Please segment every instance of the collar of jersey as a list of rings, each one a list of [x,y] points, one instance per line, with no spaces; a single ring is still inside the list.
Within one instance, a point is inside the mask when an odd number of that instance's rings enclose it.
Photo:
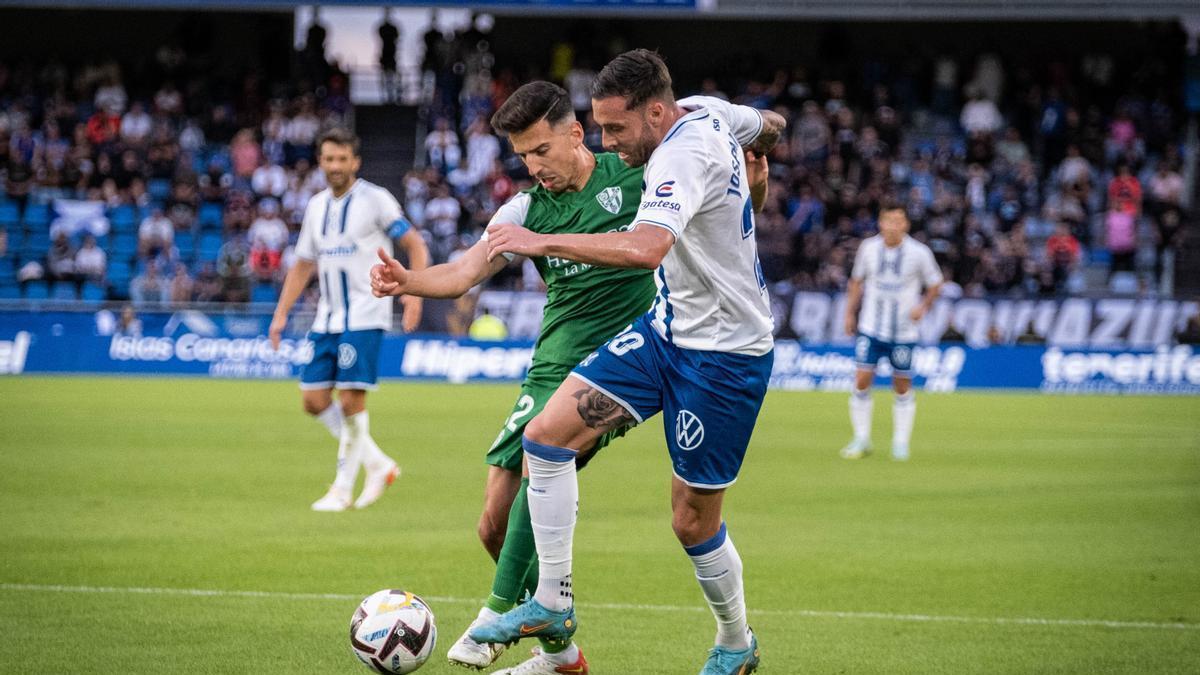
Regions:
[[[329,190],[330,201],[343,201],[355,192],[362,181],[361,178],[356,177],[354,182],[349,189],[340,197],[335,197],[331,187]]]
[[[663,144],[670,140],[683,125],[687,122],[702,119],[708,117],[709,113],[707,108],[700,108],[688,113],[676,121],[664,137]]]

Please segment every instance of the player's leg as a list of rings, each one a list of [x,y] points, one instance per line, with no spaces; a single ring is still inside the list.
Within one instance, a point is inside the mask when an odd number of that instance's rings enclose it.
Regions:
[[[343,415],[343,433],[340,441],[338,482],[352,490],[360,467],[365,470],[365,479],[362,492],[354,503],[355,508],[365,508],[379,499],[385,490],[401,473],[395,461],[381,450],[370,432],[369,414],[366,407],[367,393],[377,388],[377,370],[383,330],[361,330],[341,333],[337,349],[337,363],[336,384],[339,389]]]
[[[573,607],[572,568],[572,545],[578,504],[577,457],[591,451],[602,434],[638,422],[659,411],[661,404],[661,380],[654,365],[661,340],[643,319],[628,331],[616,337],[579,365],[557,390],[540,414],[525,429],[524,448],[529,477],[528,504],[539,563],[539,580],[533,599],[492,622],[471,632],[471,638],[484,642],[510,642],[532,636],[568,641],[576,627]],[[576,648],[558,655],[561,659],[574,658]]]
[[[873,338],[861,334],[856,338],[855,347],[856,369],[854,387],[849,399],[849,411],[854,438],[841,450],[841,456],[848,459],[855,459],[867,456],[871,449],[871,432],[873,409],[871,390],[876,365],[880,356],[878,344]]]
[[[911,363],[914,344],[896,344],[888,355],[893,368],[892,382],[895,395],[893,409],[893,425],[892,458],[899,461],[906,461],[910,455],[909,449],[916,408],[915,395],[911,385]]]
[[[337,357],[339,334],[310,333],[310,338],[313,343],[313,355],[309,363],[304,365],[301,371],[301,387],[304,406],[307,412],[316,416],[339,441],[338,460],[340,469],[343,453],[341,440],[345,431],[344,413],[340,401],[335,403],[332,395],[337,373]],[[318,511],[342,511],[350,506],[351,492],[338,486],[336,473],[335,480],[325,495],[312,504],[312,509]]]
[[[715,640],[702,674],[731,675],[752,672],[758,665],[757,642],[747,624],[741,560],[721,514],[725,489],[737,479],[767,387],[774,358],[770,354],[759,357],[675,349],[673,368],[664,396],[665,433],[674,475],[672,486],[672,528],[693,565],[697,579],[718,626]]]
[[[340,404],[334,404],[332,393],[332,386],[323,388],[302,390],[302,402],[305,412],[315,418],[325,426],[332,436],[336,439],[340,438],[343,416]]]

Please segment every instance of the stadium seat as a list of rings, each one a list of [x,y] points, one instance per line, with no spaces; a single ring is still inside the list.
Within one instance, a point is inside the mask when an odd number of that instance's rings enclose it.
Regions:
[[[51,221],[51,213],[48,205],[31,203],[27,206],[23,220],[27,229],[36,231],[41,230],[47,230]]]
[[[265,283],[254,284],[251,296],[251,301],[255,303],[269,303],[273,304],[277,301],[278,297],[276,290],[273,284]]]
[[[54,284],[51,291],[51,297],[56,300],[73,301],[78,299],[76,287],[73,283],[60,281]]]
[[[221,204],[206,203],[201,205],[199,212],[199,221],[202,227],[215,225],[220,226],[223,222],[223,210]]]
[[[86,282],[82,288],[81,299],[85,301],[94,303],[101,302],[106,298],[107,292],[105,288],[93,282]]]
[[[147,191],[151,199],[158,202],[163,202],[170,196],[171,184],[169,179],[161,178],[156,178],[149,181],[147,187]]]
[[[126,233],[121,233],[114,236],[111,254],[115,258],[126,261],[132,258],[136,255],[138,243],[136,236]]]
[[[186,260],[190,260],[194,257],[195,251],[195,241],[193,235],[189,233],[182,233],[176,235],[174,242],[180,256]]]
[[[47,283],[43,281],[30,281],[25,287],[24,296],[28,299],[45,299],[49,298],[49,287]]]
[[[123,205],[114,208],[109,212],[108,216],[114,231],[132,231],[136,229],[137,222],[136,213],[133,206]]]
[[[211,233],[206,233],[202,235],[197,251],[197,256],[200,261],[207,262],[216,260],[223,242],[222,238],[219,234]]]
[[[13,257],[9,256],[6,256],[0,259],[0,284],[7,283],[11,283],[15,281],[15,272],[16,266]]]
[[[21,218],[19,208],[15,202],[4,202],[0,204],[0,226],[7,228],[11,230],[20,223]]]
[[[21,293],[19,285],[8,283],[0,283],[0,300],[13,300],[21,298]]]

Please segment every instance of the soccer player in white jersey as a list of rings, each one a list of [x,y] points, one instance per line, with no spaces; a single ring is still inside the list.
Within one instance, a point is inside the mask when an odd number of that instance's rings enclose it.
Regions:
[[[674,473],[671,496],[674,532],[690,559],[718,626],[715,643],[701,672],[706,675],[730,675],[754,671],[759,661],[757,641],[747,624],[741,561],[720,515],[725,491],[736,479],[769,381],[773,358],[772,317],[755,245],[751,189],[765,189],[765,180],[751,187],[746,162],[754,161],[757,177],[785,125],[782,116],[702,96],[675,101],[667,68],[655,53],[639,49],[617,56],[597,77],[592,91],[594,119],[602,128],[605,148],[617,151],[629,166],[646,165],[642,200],[630,230],[609,233],[542,235],[508,223],[489,226],[489,254],[550,255],[594,265],[655,269],[658,295],[650,311],[579,364],[526,429],[523,441],[530,480],[528,499],[539,562],[539,584],[532,600],[469,633],[474,641],[502,643],[533,636],[567,640],[576,630],[572,582],[572,545],[579,491],[574,462],[578,454],[586,455],[604,432],[664,412],[666,439]]]
[[[301,386],[304,409],[323,423],[338,442],[337,465],[334,482],[326,494],[311,505],[315,511],[342,511],[352,506],[363,509],[376,501],[400,473],[397,464],[379,448],[370,434],[366,398],[367,391],[376,389],[378,359],[383,333],[392,327],[393,300],[376,298],[371,291],[369,272],[379,248],[393,252],[393,240],[397,240],[415,270],[428,267],[428,252],[422,237],[406,220],[396,199],[385,189],[356,177],[361,164],[358,139],[345,129],[335,128],[322,135],[318,143],[319,163],[329,186],[309,199],[295,251],[297,260],[287,274],[270,328],[271,343],[277,347],[293,307],[315,273],[319,278],[320,298],[309,336],[315,346],[312,360],[302,368]],[[422,299],[407,295],[401,299],[404,310],[401,324],[406,332],[416,329],[421,317]],[[360,496],[352,502],[352,493],[360,467],[365,468],[366,476]],[[339,401],[333,402],[333,389],[339,389]]]
[[[845,320],[846,333],[855,336],[856,379],[849,406],[854,437],[840,452],[848,460],[869,455],[873,404],[870,389],[879,360],[886,357],[892,368],[892,382],[894,391],[892,456],[894,460],[907,461],[916,407],[911,370],[913,351],[918,338],[917,324],[938,297],[943,278],[932,252],[928,247],[907,235],[909,222],[902,206],[886,206],[879,213],[879,234],[863,241],[858,248],[848,287]]]

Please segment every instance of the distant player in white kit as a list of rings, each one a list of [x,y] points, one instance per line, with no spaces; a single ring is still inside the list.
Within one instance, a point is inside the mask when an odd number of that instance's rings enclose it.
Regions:
[[[755,243],[751,190],[765,190],[765,154],[776,144],[785,124],[780,115],[701,96],[675,101],[665,63],[653,52],[636,50],[617,56],[598,76],[592,90],[594,119],[602,128],[604,145],[631,166],[646,165],[640,207],[629,231],[600,234],[541,235],[508,223],[489,227],[489,254],[549,255],[594,265],[656,269],[657,297],[650,311],[579,364],[526,429],[523,442],[530,480],[528,499],[539,562],[539,584],[532,600],[469,633],[477,642],[506,643],[528,636],[567,641],[576,630],[572,578],[572,545],[579,491],[575,457],[589,453],[603,432],[641,422],[662,411],[673,474],[671,497],[674,532],[687,553],[718,625],[716,641],[701,672],[706,675],[745,675],[758,667],[758,642],[747,625],[741,561],[721,515],[724,492],[737,478],[769,380],[773,358],[773,322]],[[530,669],[519,673],[568,672]]]
[[[363,509],[376,501],[399,474],[397,463],[381,451],[370,435],[365,393],[376,388],[378,360],[383,333],[392,327],[393,300],[376,298],[370,288],[369,272],[380,246],[391,253],[395,239],[405,252],[413,269],[428,267],[428,252],[422,237],[406,220],[396,199],[385,189],[356,177],[361,164],[358,139],[346,129],[335,128],[323,134],[318,142],[318,159],[329,186],[309,199],[295,252],[297,260],[286,276],[270,328],[270,339],[277,348],[292,308],[314,274],[319,274],[320,298],[309,336],[314,344],[313,358],[301,371],[301,386],[305,411],[320,420],[339,443],[335,479],[326,495],[311,505],[315,511],[342,511],[352,506]],[[421,319],[422,299],[404,295],[403,330],[414,331]],[[366,470],[366,479],[358,499],[352,502],[352,492],[360,467]],[[339,402],[333,402],[332,391],[339,388]]]
[[[847,459],[862,458],[869,454],[873,403],[870,390],[879,359],[887,358],[893,370],[892,379],[894,392],[892,457],[896,460],[907,460],[916,407],[914,394],[911,388],[913,351],[918,339],[917,325],[938,297],[943,278],[932,252],[927,246],[908,236],[909,223],[903,206],[886,206],[879,213],[879,234],[863,241],[858,248],[848,287],[845,320],[846,333],[855,336],[856,381],[849,405],[854,437],[840,452]]]

